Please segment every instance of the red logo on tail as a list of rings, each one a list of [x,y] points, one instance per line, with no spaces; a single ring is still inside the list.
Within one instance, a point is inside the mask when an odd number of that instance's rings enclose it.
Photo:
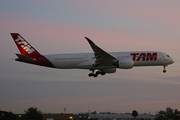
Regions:
[[[21,45],[22,48],[29,54],[30,54],[35,51],[25,40],[24,42],[24,39],[19,36],[18,35],[16,40],[15,38],[15,42],[17,42],[17,44]]]

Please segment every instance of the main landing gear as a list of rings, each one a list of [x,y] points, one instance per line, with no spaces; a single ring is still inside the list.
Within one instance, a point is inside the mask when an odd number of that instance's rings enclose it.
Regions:
[[[88,75],[90,77],[94,76],[92,77],[96,77],[100,74],[103,75],[107,74],[106,73],[102,71],[97,71],[95,74],[93,69],[91,74],[90,72]]]
[[[166,73],[166,67],[168,66],[164,65],[163,66],[164,68],[163,73]]]

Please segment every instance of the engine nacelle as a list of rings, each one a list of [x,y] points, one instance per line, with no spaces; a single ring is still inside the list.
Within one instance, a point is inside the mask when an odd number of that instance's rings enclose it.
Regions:
[[[129,69],[133,68],[134,62],[131,58],[127,58],[119,60],[118,61],[118,68],[123,69]]]
[[[109,68],[108,69],[104,69],[102,70],[106,73],[115,73],[116,72],[116,68]]]

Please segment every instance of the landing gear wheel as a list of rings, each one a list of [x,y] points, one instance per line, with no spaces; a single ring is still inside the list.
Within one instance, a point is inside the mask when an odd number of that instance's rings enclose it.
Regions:
[[[95,75],[93,73],[89,73],[88,76],[91,77]]]
[[[97,71],[96,74],[101,74],[101,72],[99,71]]]
[[[101,75],[105,75],[105,72],[101,72]]]
[[[98,75],[99,74],[94,74],[93,77],[97,77]]]
[[[166,70],[163,70],[163,73],[166,73]]]
[[[93,72],[91,73],[89,73],[88,76],[90,77],[94,76],[92,77],[98,77],[99,74],[104,75],[106,74],[104,71],[100,70],[95,73],[94,74],[94,70],[89,70]]]

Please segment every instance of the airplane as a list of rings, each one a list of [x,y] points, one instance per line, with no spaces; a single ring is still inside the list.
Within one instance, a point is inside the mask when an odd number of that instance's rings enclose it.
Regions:
[[[92,72],[87,75],[90,77],[97,77],[100,73],[100,75],[104,75],[107,73],[112,74],[110,73],[115,73],[117,68],[122,69],[132,69],[133,67],[140,66],[163,66],[163,73],[166,73],[166,67],[169,65],[174,63],[173,59],[167,54],[163,52],[155,51],[144,51],[122,52],[109,52],[109,53],[105,51],[96,45],[93,41],[86,37],[84,38],[87,40],[91,47],[94,53],[84,53],[54,54],[42,55],[33,47],[18,33],[10,33],[21,54],[16,54],[18,58],[14,60],[17,61],[31,64],[43,66],[52,68],[65,69],[87,69],[91,71]]]

